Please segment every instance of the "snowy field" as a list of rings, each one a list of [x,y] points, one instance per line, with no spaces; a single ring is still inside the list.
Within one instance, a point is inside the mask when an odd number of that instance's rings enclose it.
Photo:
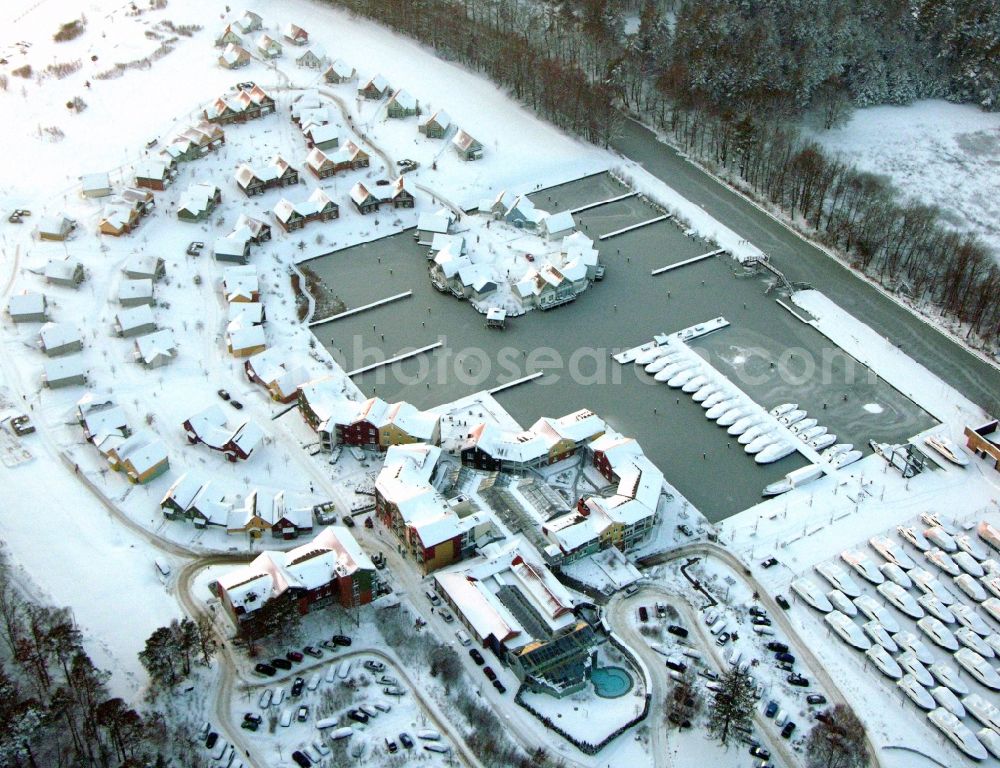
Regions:
[[[838,153],[861,169],[888,176],[905,195],[940,207],[946,221],[956,228],[977,233],[987,242],[1000,262],[1000,114],[984,112],[974,106],[953,104],[942,100],[925,100],[906,106],[880,106],[857,110],[844,127],[810,134],[827,149]]]

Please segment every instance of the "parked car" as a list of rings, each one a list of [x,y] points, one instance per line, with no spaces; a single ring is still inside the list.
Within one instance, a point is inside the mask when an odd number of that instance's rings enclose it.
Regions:
[[[378,682],[383,685],[388,685],[390,686],[398,684],[398,680],[394,677],[390,675],[383,674],[378,678]]]
[[[765,616],[767,615],[766,611],[759,607],[760,606],[752,605],[748,610],[749,613],[754,616]]]
[[[353,516],[349,514],[342,515],[342,523],[347,527],[352,528],[356,526]]]
[[[385,179],[379,179],[375,182],[377,186],[387,186],[391,183],[389,180]]]
[[[689,633],[687,629],[681,626],[672,624],[667,627],[668,632],[682,638],[686,638]]]
[[[267,709],[271,705],[272,697],[272,693],[271,689],[265,689],[261,694],[258,703],[260,709]]]
[[[307,705],[303,705],[298,708],[296,718],[298,722],[305,722],[308,717],[309,709]]]
[[[773,718],[778,710],[778,703],[772,700],[768,702],[764,713],[767,718]]]
[[[504,694],[507,690],[500,680],[495,680],[491,682],[493,686],[500,694]]]
[[[795,664],[795,656],[787,652],[776,652],[775,657],[778,661],[785,662],[791,664]]]
[[[286,659],[282,658],[275,658],[270,661],[271,666],[279,669],[286,670],[290,670],[292,666],[291,662]]]
[[[771,641],[766,644],[767,649],[773,652],[778,653],[783,653],[789,650],[788,646],[784,643],[776,641]]]
[[[217,392],[218,396],[225,401],[229,401],[231,398],[231,396],[226,389],[219,389]]]
[[[229,402],[230,405],[237,410],[243,410],[243,405],[241,402],[234,399],[231,399]]]
[[[298,697],[302,693],[304,686],[305,682],[302,677],[296,677],[294,681],[291,689],[291,693],[292,697]]]
[[[772,567],[778,564],[778,560],[773,557],[767,557],[761,564],[761,568],[767,569]]]
[[[764,616],[753,616],[751,620],[752,624],[758,626],[770,626],[772,623],[768,617]]]
[[[658,618],[664,618],[667,612],[667,608],[666,604],[658,601],[655,605],[656,610],[656,614]]]
[[[750,754],[755,757],[765,760],[769,759],[770,753],[767,749],[759,746],[753,746],[750,750]]]
[[[485,660],[482,654],[479,650],[475,648],[470,648],[469,653],[470,657],[472,658],[476,665],[480,666],[483,665]]]
[[[272,665],[264,663],[257,663],[254,668],[255,672],[261,675],[268,677],[274,676],[276,673],[276,669]]]
[[[349,636],[343,635],[335,635],[331,638],[331,642],[338,646],[348,647],[352,645],[352,640]]]
[[[399,740],[403,747],[408,749],[414,748],[414,741],[407,733],[403,732],[399,734]]]
[[[638,610],[639,619],[643,622],[647,622],[649,617],[648,612],[646,606],[640,606]]]
[[[290,661],[297,663],[301,663],[303,661],[304,657],[302,653],[297,651],[290,651],[286,653],[286,658]]]
[[[374,673],[382,673],[385,669],[385,664],[379,661],[371,659],[367,659],[363,665],[366,669]]]
[[[639,586],[635,584],[630,584],[624,591],[625,595],[628,597],[635,595],[639,590]]]
[[[211,731],[207,736],[205,740],[205,747],[210,750],[214,747],[218,740],[219,737],[217,732]]]
[[[244,719],[240,724],[241,728],[255,733],[258,729],[260,724],[258,721]]]
[[[194,256],[198,256],[204,247],[204,243],[199,241],[192,241],[189,245],[186,250],[187,255]]]
[[[447,623],[452,623],[454,620],[454,616],[449,611],[441,608],[438,612],[443,620]]]
[[[303,648],[303,652],[308,655],[315,658],[322,658],[322,651],[312,646],[307,646]]]
[[[394,740],[389,737],[385,737],[385,743],[388,753],[393,754],[398,751],[398,746]]]
[[[707,679],[712,681],[716,681],[719,679],[719,675],[713,669],[706,668],[699,671],[699,674]]]
[[[788,721],[784,726],[781,731],[781,736],[785,739],[789,739],[796,728],[796,724],[792,721]]]
[[[797,673],[790,673],[786,679],[792,685],[803,687],[807,687],[809,684],[809,680],[801,675]]]
[[[779,594],[780,595],[776,595],[775,600],[780,607],[785,610],[790,610],[790,605],[787,600],[783,595]]]
[[[732,636],[729,632],[722,631],[716,639],[716,644],[721,647],[728,643]]]
[[[398,686],[384,686],[383,689],[383,693],[390,696],[400,697],[406,694],[404,689]]]
[[[309,758],[300,750],[295,750],[292,754],[293,761],[302,768],[309,768],[312,764]]]
[[[821,705],[827,703],[826,697],[820,694],[809,694],[806,698],[807,703],[811,705]]]
[[[258,725],[262,724],[262,718],[259,714],[253,713],[244,713],[243,722],[252,722]]]
[[[491,682],[497,679],[497,676],[490,666],[486,666],[482,668],[484,674]]]
[[[368,724],[369,718],[366,714],[355,709],[351,709],[347,714],[348,718],[362,724]]]
[[[691,528],[686,524],[678,524],[676,527],[682,534],[688,537],[693,537],[693,532]]]

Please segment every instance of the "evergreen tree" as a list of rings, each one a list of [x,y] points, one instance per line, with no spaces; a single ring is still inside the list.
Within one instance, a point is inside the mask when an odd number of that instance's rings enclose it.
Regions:
[[[748,673],[736,667],[726,672],[722,677],[710,708],[708,729],[710,735],[724,745],[737,736],[737,731],[749,729],[754,703],[752,682]]]

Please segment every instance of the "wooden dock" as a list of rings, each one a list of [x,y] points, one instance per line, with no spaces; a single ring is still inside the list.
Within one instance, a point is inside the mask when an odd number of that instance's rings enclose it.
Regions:
[[[725,249],[720,248],[711,252],[690,258],[674,264],[655,269],[651,271],[651,276],[656,276],[682,267],[691,264],[725,253]]]
[[[346,374],[349,378],[378,368],[396,363],[443,346],[443,342],[439,341],[409,352],[397,355],[389,359],[371,364],[351,371]]]
[[[571,210],[570,213],[574,214],[595,208],[601,206],[609,204],[633,197],[637,196],[638,193],[633,191],[618,196],[595,202],[589,203]]]
[[[487,390],[488,394],[493,395],[500,392],[538,378],[543,376],[545,372],[539,371],[536,372],[506,383],[499,385]]]
[[[672,218],[672,214],[666,214],[653,218],[600,236],[598,241],[603,241],[640,228],[667,220]]]
[[[412,291],[407,291],[355,308],[318,320],[309,323],[308,327],[312,328],[323,324],[341,319],[397,301],[412,296]]]

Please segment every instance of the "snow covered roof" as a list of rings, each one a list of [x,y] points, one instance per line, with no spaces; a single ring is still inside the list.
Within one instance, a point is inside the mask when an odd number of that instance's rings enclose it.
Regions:
[[[134,341],[140,361],[148,365],[164,359],[173,359],[177,355],[173,334],[169,329],[164,329],[139,337]]]
[[[317,44],[313,44],[295,59],[298,63],[315,61],[321,64],[328,60],[324,46]]]
[[[64,236],[70,232],[72,228],[72,224],[71,220],[64,216],[44,216],[39,221],[37,230],[40,234]]]
[[[218,187],[210,184],[192,184],[188,188],[183,198],[178,204],[178,210],[186,210],[196,216],[208,210],[211,202],[219,192]]]
[[[370,86],[375,88],[380,93],[384,93],[390,86],[386,78],[380,74],[377,74],[368,81],[362,87],[362,89],[366,89]]]
[[[50,383],[52,382],[86,375],[86,367],[82,357],[78,355],[71,356],[52,359],[47,359],[43,364],[45,380]]]
[[[550,214],[542,220],[542,225],[549,234],[557,234],[575,228],[575,222],[571,212],[567,210],[552,214]]]
[[[231,66],[241,61],[247,61],[250,57],[249,53],[242,46],[229,42],[220,57],[225,63]]]
[[[328,69],[332,70],[340,79],[348,79],[353,76],[355,69],[341,59],[335,59]]]
[[[82,338],[80,332],[74,325],[67,323],[57,323],[49,322],[42,326],[39,334],[42,345],[46,349],[53,349],[76,342],[81,342]]]
[[[388,104],[397,104],[405,110],[411,111],[417,109],[417,99],[403,88],[395,93],[389,101]]]
[[[167,460],[166,448],[158,436],[150,430],[141,430],[128,438],[115,450],[121,461],[131,464],[136,473],[140,475]]]
[[[447,130],[453,122],[449,114],[443,110],[438,110],[427,120],[425,124],[436,124],[443,130]]]
[[[86,174],[81,177],[82,188],[84,193],[103,192],[110,193],[111,185],[108,172],[96,173]]]
[[[152,279],[146,278],[141,279],[127,279],[121,281],[119,289],[119,300],[152,298],[153,294],[153,283]]]
[[[229,331],[229,343],[232,350],[240,350],[249,349],[266,346],[266,337],[263,328],[258,325],[253,326],[243,327]]]
[[[404,402],[398,402],[391,407],[388,420],[408,435],[420,441],[430,441],[439,427],[440,415],[427,411],[421,411],[411,404]]]
[[[352,200],[359,205],[364,204],[367,200],[373,196],[366,186],[360,182],[356,182],[352,187],[349,194]]]
[[[291,218],[293,212],[303,217],[316,216],[327,206],[332,203],[331,197],[321,188],[316,188],[306,200],[293,203],[283,198],[273,209],[274,214],[279,221],[286,222]]]
[[[454,146],[463,152],[482,148],[482,145],[473,137],[460,128],[456,133],[452,140]]]
[[[123,409],[115,404],[110,406],[85,412],[83,418],[83,426],[91,442],[98,444],[111,434],[124,438],[129,429],[129,422]]]
[[[118,311],[115,316],[119,327],[124,332],[150,324],[155,325],[155,319],[150,305],[143,304],[138,306],[130,308],[124,308]]]
[[[324,123],[320,124],[312,123],[304,130],[308,135],[314,144],[321,144],[336,140],[340,144],[340,127],[332,123]]]
[[[263,441],[265,434],[261,428],[253,422],[246,422],[235,431],[228,442],[240,450],[245,456],[249,456]]]
[[[451,220],[446,216],[436,213],[421,213],[418,219],[417,230],[435,233],[447,233]]]
[[[168,164],[159,160],[143,160],[136,164],[136,177],[142,179],[154,179],[163,181],[167,178],[168,172]]]
[[[246,365],[256,377],[267,383],[274,381],[286,371],[286,360],[289,354],[287,350],[272,348],[258,353],[248,358]],[[230,308],[252,306],[247,303],[232,304]],[[234,319],[232,312],[230,312],[230,320]]]
[[[169,488],[161,501],[161,506],[169,500],[186,512],[189,509],[197,497],[210,482],[199,471],[193,470],[181,475]]]
[[[246,245],[250,238],[237,231],[224,237],[215,239],[213,246],[213,253],[217,256],[228,256],[241,258],[245,253]]]
[[[214,403],[208,407],[189,417],[186,422],[189,426],[189,434],[195,438],[214,448],[219,449],[223,446],[230,435],[226,428],[226,416],[219,405]]]
[[[227,330],[240,326],[249,325],[260,325],[264,320],[264,307],[262,303],[249,301],[240,301],[236,302],[231,302],[228,306],[228,319]],[[253,357],[267,353],[267,351],[259,353]]]

